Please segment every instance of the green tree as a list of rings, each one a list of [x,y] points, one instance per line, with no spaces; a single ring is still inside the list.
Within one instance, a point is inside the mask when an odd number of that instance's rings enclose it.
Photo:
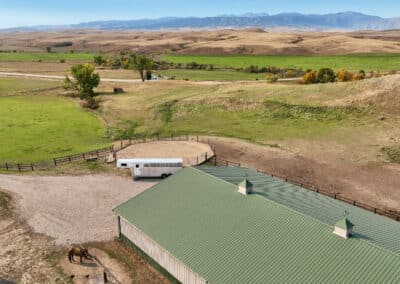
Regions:
[[[335,81],[335,74],[333,70],[329,68],[321,68],[318,73],[317,77],[319,82],[322,83],[336,82]]]
[[[94,89],[98,86],[100,82],[100,78],[99,74],[93,72],[95,69],[93,65],[89,64],[79,64],[71,67],[71,72],[73,79],[72,79],[67,76],[64,81],[64,86],[63,84],[64,89],[72,90],[76,91],[80,99],[84,100],[88,103],[87,106],[94,107],[95,103],[93,97],[95,96]]]
[[[99,66],[101,66],[106,63],[106,60],[100,55],[98,56],[94,56],[94,63]]]
[[[145,82],[145,72],[147,71],[151,71],[153,67],[154,63],[153,60],[145,55],[139,54],[132,54],[129,59],[129,68],[138,71],[143,82]]]
[[[46,49],[47,53],[51,53],[52,52],[52,48],[49,46],[47,46]]]

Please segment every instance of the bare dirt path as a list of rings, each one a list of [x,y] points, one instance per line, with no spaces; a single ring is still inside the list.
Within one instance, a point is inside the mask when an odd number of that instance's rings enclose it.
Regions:
[[[94,241],[101,241],[110,240],[117,235],[115,217],[111,211],[114,207],[140,193],[155,184],[154,182],[133,182],[130,178],[102,175],[80,176],[60,176],[56,177],[0,175],[0,187],[14,194],[17,204],[17,211],[36,232],[45,234],[55,239],[56,244],[64,245]]]
[[[324,190],[334,193],[340,194],[345,197],[383,209],[393,210],[399,212],[400,210],[400,195],[399,191],[400,179],[400,165],[379,163],[363,164],[358,164],[345,160],[335,159],[328,155],[319,154],[321,155],[314,154],[312,158],[276,148],[254,144],[237,139],[210,137],[212,143],[216,145],[216,153],[219,158],[239,162],[243,165],[251,168],[260,169],[268,173],[280,176],[284,176],[292,180],[302,183],[312,185]]]

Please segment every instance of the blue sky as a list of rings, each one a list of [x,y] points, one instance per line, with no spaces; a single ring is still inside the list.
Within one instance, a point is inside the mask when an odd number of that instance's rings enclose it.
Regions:
[[[108,20],[113,19],[120,20],[146,18],[155,18],[169,16],[209,16],[225,14],[242,14],[247,12],[276,14],[282,12],[317,13],[330,13],[346,11],[354,11],[386,17],[400,17],[400,0],[364,0],[360,1],[354,0],[336,0],[332,1],[286,0],[197,0],[193,1],[187,0],[87,0],[69,0],[65,1],[51,0],[0,0],[0,28],[30,25],[69,24],[97,20]]]

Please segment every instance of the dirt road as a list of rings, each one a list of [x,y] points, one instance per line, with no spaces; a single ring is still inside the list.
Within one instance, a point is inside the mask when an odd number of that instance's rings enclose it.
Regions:
[[[75,243],[82,243],[92,241],[102,241],[109,240],[117,235],[116,219],[112,212],[114,207],[140,193],[155,184],[154,182],[134,182],[129,178],[103,175],[89,176],[63,176],[53,177],[31,176],[16,176],[0,175],[0,187],[14,194],[17,202],[17,211],[37,233],[43,233],[55,239],[56,244],[65,245]]]

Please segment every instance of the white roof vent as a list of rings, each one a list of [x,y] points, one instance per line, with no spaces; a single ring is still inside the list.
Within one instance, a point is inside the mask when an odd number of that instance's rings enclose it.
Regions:
[[[353,224],[346,218],[342,219],[342,220],[335,224],[334,232],[333,232],[334,234],[346,239],[350,238],[352,236],[354,224]]]
[[[242,195],[247,195],[252,193],[253,188],[253,184],[249,181],[246,179],[244,179],[239,185],[239,193],[244,194]]]

